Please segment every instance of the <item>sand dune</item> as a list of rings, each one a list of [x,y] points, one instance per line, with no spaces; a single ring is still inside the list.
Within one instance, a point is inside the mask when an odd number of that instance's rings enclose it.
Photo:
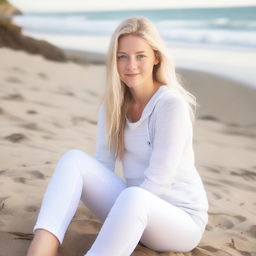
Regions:
[[[104,65],[89,65],[83,66],[73,63],[58,63],[45,60],[42,57],[2,48],[0,52],[0,125],[0,156],[1,160],[0,173],[0,255],[18,256],[25,254],[33,236],[32,231],[44,192],[59,157],[66,151],[72,148],[80,149],[90,154],[94,153],[97,119],[97,112],[104,86]],[[190,253],[157,253],[139,244],[132,256],[156,256],[191,255],[201,256],[212,255],[216,256],[235,255],[256,256],[256,250],[256,187],[256,118],[255,114],[256,104],[256,91],[236,82],[205,73],[179,69],[185,84],[198,99],[200,106],[194,128],[194,144],[196,164],[205,185],[210,202],[209,221],[205,234],[198,247]],[[100,228],[101,224],[91,212],[81,203],[67,231],[64,242],[59,251],[59,255],[66,256],[82,255],[91,246]],[[120,165],[117,172],[121,173]]]

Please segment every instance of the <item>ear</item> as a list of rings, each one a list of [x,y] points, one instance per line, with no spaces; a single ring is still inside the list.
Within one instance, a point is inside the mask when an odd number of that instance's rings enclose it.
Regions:
[[[159,52],[158,51],[154,51],[155,58],[154,62],[154,66],[155,65],[159,64],[160,60]]]

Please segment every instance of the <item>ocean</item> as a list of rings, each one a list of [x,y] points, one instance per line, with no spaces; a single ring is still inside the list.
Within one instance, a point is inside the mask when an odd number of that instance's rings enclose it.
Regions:
[[[68,49],[105,53],[107,49],[111,34],[119,23],[124,19],[130,17],[144,16],[152,20],[155,25],[166,42],[168,47],[179,46],[214,48],[220,48],[254,50],[256,49],[256,6],[249,7],[201,8],[183,9],[132,10],[89,12],[41,13],[27,13],[13,18],[15,23],[23,28],[24,33],[33,37],[46,40],[60,47]]]

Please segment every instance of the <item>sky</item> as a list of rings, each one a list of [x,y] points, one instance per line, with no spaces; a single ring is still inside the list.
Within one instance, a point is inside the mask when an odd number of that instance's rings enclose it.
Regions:
[[[61,11],[94,11],[130,9],[145,9],[168,8],[179,8],[208,7],[206,8],[214,7],[237,6],[256,6],[256,0],[130,0],[128,1],[112,0],[52,0],[9,0],[9,2],[19,9],[24,12],[46,12],[53,11],[51,12]]]

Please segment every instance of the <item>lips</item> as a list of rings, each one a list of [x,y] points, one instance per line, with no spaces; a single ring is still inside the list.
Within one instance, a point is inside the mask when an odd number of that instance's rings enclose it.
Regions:
[[[138,73],[136,74],[126,74],[126,76],[130,77],[134,77],[140,74]]]

